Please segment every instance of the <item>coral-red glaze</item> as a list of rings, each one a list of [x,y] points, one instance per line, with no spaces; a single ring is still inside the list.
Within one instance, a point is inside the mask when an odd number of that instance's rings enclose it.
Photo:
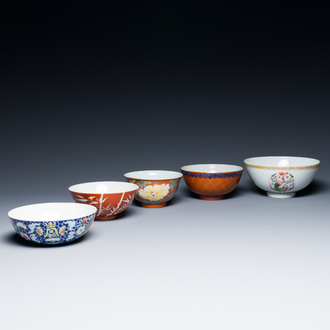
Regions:
[[[72,198],[78,203],[82,203],[91,205],[96,207],[97,209],[95,220],[112,220],[116,218],[118,214],[124,211],[133,201],[135,197],[138,186],[132,184],[131,187],[119,186],[123,188],[118,190],[123,190],[124,187],[126,191],[114,192],[107,192],[105,188],[103,192],[87,192],[79,191],[79,185],[73,186],[69,188]],[[111,186],[110,182],[99,183]]]

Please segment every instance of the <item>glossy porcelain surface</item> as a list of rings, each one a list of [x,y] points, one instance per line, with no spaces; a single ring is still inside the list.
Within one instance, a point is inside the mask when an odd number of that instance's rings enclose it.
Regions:
[[[23,206],[11,210],[8,214],[12,224],[18,234],[26,240],[42,244],[59,244],[69,242],[81,237],[88,231],[94,220],[96,212],[96,208],[92,206],[72,203],[42,203]]]
[[[181,168],[185,182],[189,189],[196,194],[202,199],[207,200],[221,200],[227,194],[234,190],[240,181],[243,170],[243,168],[237,165],[219,164],[197,164],[193,165],[188,165]]]
[[[132,202],[139,187],[137,185],[125,182],[109,181],[102,182],[93,182],[77,184],[68,188],[75,202],[92,205],[97,208],[96,220],[112,220],[116,218],[118,214],[127,209]]]
[[[248,174],[257,187],[267,192],[268,197],[283,198],[294,197],[297,191],[301,190],[309,185],[312,181],[319,167],[320,161],[316,159],[303,157],[283,156],[267,156],[263,157],[254,157],[246,159],[244,161]]]
[[[136,184],[140,187],[135,197],[141,204],[143,206],[149,208],[157,208],[165,206],[167,202],[173,198],[178,188],[182,175],[181,173],[173,171],[157,170],[146,170],[142,171],[129,172],[124,175],[128,182]]]

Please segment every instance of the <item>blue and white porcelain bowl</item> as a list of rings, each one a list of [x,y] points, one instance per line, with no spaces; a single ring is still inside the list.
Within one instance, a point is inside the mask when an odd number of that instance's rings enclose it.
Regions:
[[[89,205],[72,203],[40,203],[19,207],[11,210],[8,214],[12,224],[18,234],[26,240],[42,244],[58,244],[70,242],[81,237],[88,231],[94,220],[97,209],[93,206]]]

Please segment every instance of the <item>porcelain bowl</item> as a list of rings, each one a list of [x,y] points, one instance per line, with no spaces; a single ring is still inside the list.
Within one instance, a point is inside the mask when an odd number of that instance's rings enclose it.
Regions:
[[[190,190],[204,200],[221,200],[226,195],[234,190],[240,181],[243,170],[242,166],[223,164],[197,164],[193,165],[189,165],[181,167],[181,171],[186,184]]]
[[[319,167],[320,161],[316,159],[303,157],[281,156],[267,156],[263,157],[254,157],[245,159],[244,161],[248,174],[255,185],[266,192],[269,197],[280,198],[287,198],[294,197],[297,191],[301,190],[310,184],[314,177]]]
[[[97,207],[96,220],[112,220],[116,218],[118,214],[127,209],[132,202],[139,187],[137,185],[125,182],[109,181],[105,181],[103,182],[90,182],[73,185],[68,188],[72,197],[76,203],[82,203],[91,205]]]
[[[145,170],[139,171],[130,172],[123,175],[127,180],[127,181],[138,185],[139,189],[135,197],[136,200],[140,202],[143,207],[150,208],[157,208],[164,207],[168,201],[173,198],[178,188],[182,175],[181,173],[173,171],[159,170]]]
[[[59,244],[69,242],[81,237],[88,231],[94,220],[96,212],[96,208],[92,206],[72,203],[42,203],[18,207],[9,211],[8,215],[14,228],[20,236],[29,241],[42,244]]]

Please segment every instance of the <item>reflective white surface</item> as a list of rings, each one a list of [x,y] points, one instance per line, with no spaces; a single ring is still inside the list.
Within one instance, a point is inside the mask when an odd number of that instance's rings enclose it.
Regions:
[[[324,186],[323,180],[318,180],[312,191],[284,201],[268,198],[256,190],[247,175],[243,176],[242,181],[230,198],[217,203],[192,198],[184,185],[180,186],[175,198],[169,206],[161,209],[145,209],[133,203],[123,216],[117,220],[109,222],[94,222],[89,232],[77,243],[61,247],[40,248],[32,246],[17,237],[4,211],[15,206],[16,200],[1,201],[2,218],[0,247],[1,253],[1,293],[0,308],[2,312],[1,325],[2,329],[15,330],[22,328],[30,330],[57,330],[60,324],[66,328],[85,330],[91,329],[150,330],[186,329],[275,330],[281,329],[293,330],[327,329],[330,288],[329,253],[330,249],[329,192]],[[63,193],[47,196],[49,200],[71,198]],[[35,199],[44,198],[36,193]],[[19,310],[18,303],[25,308]]]
[[[193,165],[188,165],[181,167],[182,170],[187,171],[197,172],[206,173],[220,173],[233,172],[243,170],[241,166],[225,164],[197,164]]]
[[[139,188],[137,185],[130,183],[125,182],[109,181],[105,181],[103,182],[92,182],[77,184],[69,187],[68,189],[73,192],[80,193],[117,193],[129,191],[136,190]]]
[[[123,175],[125,176],[125,177],[130,179],[147,180],[168,180],[180,178],[182,177],[182,174],[178,172],[173,171],[159,170],[142,170],[144,171],[139,171],[129,172]]]
[[[312,158],[303,157],[285,156],[266,156],[264,157],[254,157],[245,159],[244,162],[248,163],[252,165],[271,166],[277,166],[281,167],[292,166],[294,167],[299,166],[311,166],[319,164],[320,162],[319,160]]]
[[[86,216],[96,211],[96,208],[93,206],[83,204],[69,203],[42,203],[36,204],[22,206],[14,209],[8,212],[8,216],[15,219],[19,220],[30,221],[52,221],[61,220],[74,219]]]

